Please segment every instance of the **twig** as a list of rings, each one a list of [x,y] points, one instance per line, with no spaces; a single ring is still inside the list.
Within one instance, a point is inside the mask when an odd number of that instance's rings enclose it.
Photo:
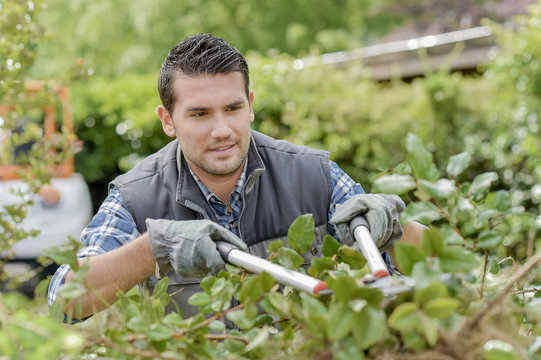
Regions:
[[[455,335],[457,337],[464,332],[477,326],[480,322],[505,296],[512,288],[516,282],[526,275],[529,271],[541,261],[541,253],[539,253],[531,258],[520,268],[518,270],[510,280],[504,289],[500,293],[497,297],[492,300],[487,306],[476,314],[476,315],[469,319]]]
[[[488,265],[488,250],[485,250],[485,253],[484,266],[482,279],[480,293],[480,297],[482,300],[484,293],[484,289],[487,271]]]
[[[433,200],[436,205],[439,209],[442,214],[443,214],[447,221],[450,225],[452,224],[452,220],[450,214],[446,211],[442,205],[438,200],[434,198]],[[463,236],[458,228],[456,224],[455,223],[452,227],[456,234],[461,238],[462,242],[465,242],[465,240]]]
[[[541,289],[539,288],[531,288],[533,289],[523,290],[515,291],[511,294],[518,295],[523,294],[534,293],[541,292]]]
[[[534,243],[536,235],[536,230],[535,228],[531,228],[528,233],[528,241],[527,252],[527,256],[531,256],[533,255],[534,247]]]
[[[198,329],[211,323],[226,314],[243,308],[245,306],[242,304],[240,304],[236,306],[228,309],[219,313],[217,313],[203,321],[195,325],[190,328],[183,330],[176,334],[175,336],[179,337],[183,336],[192,331]]]
[[[224,340],[228,339],[240,341],[244,343],[244,344],[248,344],[250,342],[247,338],[239,336],[235,336],[226,334],[208,334],[204,336],[204,337],[209,340]]]

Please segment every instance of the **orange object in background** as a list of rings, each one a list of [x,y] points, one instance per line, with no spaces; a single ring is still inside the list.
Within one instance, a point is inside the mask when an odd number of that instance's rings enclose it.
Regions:
[[[57,189],[52,185],[48,184],[44,184],[40,189],[38,193],[40,197],[42,202],[48,206],[54,206],[58,204],[60,200],[61,196],[61,195],[58,189]]]

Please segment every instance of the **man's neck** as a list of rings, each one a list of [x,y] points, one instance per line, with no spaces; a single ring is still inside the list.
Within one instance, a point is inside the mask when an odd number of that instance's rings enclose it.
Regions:
[[[190,168],[193,172],[206,187],[219,198],[230,208],[229,200],[229,196],[233,191],[239,180],[244,168],[244,164],[239,167],[239,168],[235,173],[222,176],[209,174],[202,171],[194,166]]]

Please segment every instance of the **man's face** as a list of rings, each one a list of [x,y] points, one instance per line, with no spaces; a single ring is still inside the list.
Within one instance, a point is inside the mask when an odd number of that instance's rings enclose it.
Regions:
[[[188,76],[181,73],[175,76],[173,87],[176,98],[173,113],[169,114],[162,106],[158,110],[165,133],[172,137],[176,136],[180,143],[184,157],[192,170],[200,179],[211,178],[220,178],[239,175],[247,155],[250,142],[250,125],[254,118],[252,107],[253,93],[247,98],[245,91],[243,75],[239,72],[233,72],[228,74]]]

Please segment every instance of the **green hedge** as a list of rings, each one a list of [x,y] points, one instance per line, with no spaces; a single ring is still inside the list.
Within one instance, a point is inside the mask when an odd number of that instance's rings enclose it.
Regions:
[[[163,133],[160,121],[155,112],[156,106],[160,103],[155,83],[156,74],[143,76],[127,76],[113,80],[109,79],[95,78],[75,84],[72,89],[73,106],[75,121],[76,133],[83,142],[83,149],[76,157],[76,170],[83,174],[90,187],[95,207],[99,206],[106,195],[108,182],[112,180],[118,175],[128,170],[142,157],[154,152],[163,146],[168,140],[167,136]]]

